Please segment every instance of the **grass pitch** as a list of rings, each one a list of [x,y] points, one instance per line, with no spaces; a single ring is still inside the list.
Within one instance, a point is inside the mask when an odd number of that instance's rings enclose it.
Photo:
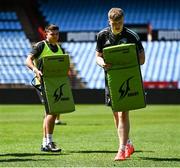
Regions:
[[[72,113],[62,115],[62,120],[68,124],[55,126],[54,139],[56,142],[63,150],[61,154],[40,152],[40,148],[42,137],[43,106],[39,105],[0,105],[0,167],[178,167],[180,164],[180,106],[164,105],[152,105],[140,110],[130,111],[131,127],[131,138],[134,144],[136,150],[132,157],[126,161],[116,162],[113,161],[118,145],[117,135],[113,121],[112,113],[109,107],[102,105],[76,105],[76,111]]]

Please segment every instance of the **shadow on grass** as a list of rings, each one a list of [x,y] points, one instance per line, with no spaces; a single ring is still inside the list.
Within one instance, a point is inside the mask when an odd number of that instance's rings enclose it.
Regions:
[[[180,162],[180,158],[162,158],[148,157],[140,157],[141,159],[146,160],[159,161],[175,161]]]
[[[12,159],[0,159],[0,163],[3,162],[9,162],[7,163],[12,162],[20,162],[33,161],[47,161],[47,159],[23,159],[16,158]]]
[[[83,151],[70,151],[70,153],[117,153],[117,151],[113,151],[101,150],[93,150],[95,151],[91,150],[93,151],[85,150]],[[144,151],[138,150],[134,152],[137,153],[135,152],[139,153],[143,152],[142,153],[146,152],[150,153],[148,152],[155,152],[153,151]]]
[[[44,156],[59,155],[67,155],[63,153],[57,153],[59,152],[56,153],[48,152],[46,153],[10,153],[0,154],[0,156],[11,156],[20,157],[35,156]]]
[[[109,151],[105,150],[101,151],[102,150],[94,151],[90,151],[86,150],[84,151],[70,151],[70,153],[116,153],[118,151]]]
[[[2,159],[0,158],[0,163],[3,162],[20,162],[35,161],[47,161],[47,159],[39,159],[39,158],[37,159],[23,158],[24,157],[40,156],[53,156],[58,155],[56,156],[62,155],[66,155],[68,154],[60,153],[54,153],[50,152],[52,153],[48,152],[50,153],[10,153],[0,154],[0,157],[6,157],[10,156],[8,157],[15,157],[17,158],[13,158],[7,159],[9,158],[5,159]]]
[[[156,151],[151,151],[139,150],[135,150],[134,154],[135,153],[142,153],[146,152],[150,153],[154,153]]]

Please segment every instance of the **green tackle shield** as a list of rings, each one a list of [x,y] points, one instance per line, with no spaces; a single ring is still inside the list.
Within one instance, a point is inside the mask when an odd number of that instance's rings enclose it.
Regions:
[[[137,109],[142,108],[146,106],[144,91],[143,87],[141,74],[140,67],[138,62],[136,48],[135,44],[120,44],[122,45],[118,45],[110,47],[104,48],[103,51],[104,59],[106,63],[111,63],[112,67],[107,71],[107,78],[110,94],[112,106],[112,110],[115,112],[120,111],[125,111]]]
[[[73,112],[75,109],[75,107],[71,89],[68,76],[69,64],[70,66],[69,60],[69,56],[65,54],[61,54],[63,55],[54,56],[50,56],[42,57],[42,66],[43,78],[42,76],[43,97],[45,102],[45,106],[47,113],[54,114]]]

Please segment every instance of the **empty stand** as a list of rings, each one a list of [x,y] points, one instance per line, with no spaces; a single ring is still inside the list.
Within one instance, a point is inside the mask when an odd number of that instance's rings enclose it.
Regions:
[[[67,1],[51,0],[47,0],[45,4],[43,0],[39,1],[40,5],[40,9],[42,13],[45,17],[48,22],[57,24],[61,27],[61,31],[97,31],[108,25],[107,14],[108,10],[112,7],[121,7],[125,12],[125,24],[145,24],[150,23],[154,29],[180,29],[180,13],[179,11],[180,1],[176,0],[171,1],[167,0],[161,1],[163,0],[150,0],[152,1],[145,0],[141,0],[137,2],[133,0],[119,1],[115,1],[109,0],[103,1],[88,0],[90,1],[78,0],[71,0]]]
[[[141,68],[143,80],[146,82],[158,82],[156,81],[163,82],[176,82],[180,80],[179,78],[180,74],[180,42],[178,41],[155,41],[153,42],[143,42],[143,45],[145,49],[146,58],[146,62],[145,63]],[[72,56],[72,59],[75,64],[77,70],[85,83],[87,88],[94,88],[98,89],[100,88],[104,88],[104,73],[102,69],[96,64],[95,53],[95,49],[96,43],[94,42],[79,42],[73,43],[75,42],[71,42],[67,43],[64,43],[63,46],[68,53]]]
[[[15,12],[9,12],[5,11],[7,12],[0,12],[0,64],[0,83],[3,84],[30,84],[30,82],[33,76],[31,72],[29,71],[25,65],[25,60],[27,56],[27,55],[30,51],[31,45],[30,41],[27,38],[25,34],[22,29],[22,27],[19,21]]]
[[[126,15],[126,23],[133,24],[137,24],[151,22],[154,29],[180,29],[180,13],[179,11],[180,1],[174,0],[173,2],[169,1],[151,0],[153,1],[140,1],[142,6],[140,6],[132,0],[124,1],[104,1],[103,6],[101,1],[96,1],[92,0],[86,1],[69,0],[68,3],[65,1],[51,0],[52,1],[47,0],[45,4],[40,1],[40,9],[43,14],[50,23],[54,23],[60,26],[61,31],[98,31],[107,25],[107,13],[110,8],[116,6],[122,7],[125,11]],[[0,12],[0,74],[0,83],[3,84],[11,83],[30,84],[31,79],[33,78],[33,73],[24,65],[27,55],[31,49],[31,44],[24,32],[15,12],[9,11],[4,12]],[[146,82],[176,82],[180,81],[179,77],[180,75],[180,41],[154,41],[152,42],[142,42],[145,49],[146,58],[146,62],[141,68],[143,79]],[[96,64],[95,53],[96,42],[64,42],[62,45],[71,57],[79,76],[82,78],[82,82],[86,84],[86,88],[97,89],[104,88],[104,71]]]

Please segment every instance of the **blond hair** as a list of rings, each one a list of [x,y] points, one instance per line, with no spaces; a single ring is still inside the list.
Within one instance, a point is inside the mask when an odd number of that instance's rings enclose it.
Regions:
[[[111,8],[108,13],[108,19],[110,20],[117,21],[121,19],[123,16],[124,18],[124,11],[120,8]]]

